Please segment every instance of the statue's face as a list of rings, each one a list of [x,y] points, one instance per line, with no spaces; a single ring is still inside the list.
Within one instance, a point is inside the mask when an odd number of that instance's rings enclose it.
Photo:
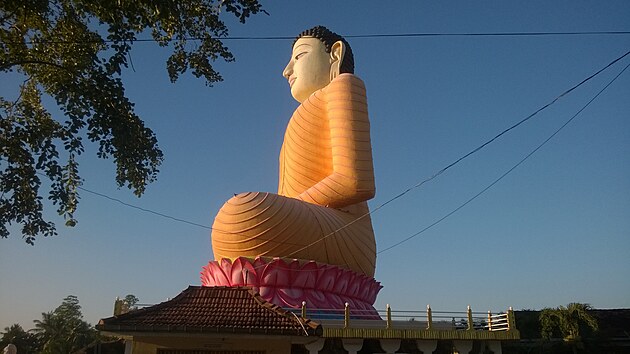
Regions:
[[[319,39],[312,37],[302,37],[295,42],[290,60],[283,72],[283,76],[289,81],[292,96],[300,103],[304,101],[314,92],[324,87],[330,83],[331,55],[326,52],[325,46]]]

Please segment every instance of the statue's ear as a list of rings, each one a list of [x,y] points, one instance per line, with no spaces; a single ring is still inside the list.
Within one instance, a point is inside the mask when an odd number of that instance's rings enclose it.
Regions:
[[[341,64],[343,60],[345,53],[346,49],[346,45],[341,41],[337,41],[332,45],[330,53],[331,65],[330,73],[330,77],[331,81],[339,75],[340,71]]]

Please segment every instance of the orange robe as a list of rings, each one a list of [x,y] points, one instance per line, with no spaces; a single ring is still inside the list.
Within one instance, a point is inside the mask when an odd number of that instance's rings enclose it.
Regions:
[[[372,277],[375,269],[376,247],[367,201],[375,195],[375,188],[366,95],[363,81],[351,74],[341,74],[328,85],[314,93],[298,107],[288,123],[280,155],[279,187],[278,194],[257,192],[239,194],[225,203],[215,218],[212,234],[212,246],[215,259],[258,256],[296,258],[341,266]]]

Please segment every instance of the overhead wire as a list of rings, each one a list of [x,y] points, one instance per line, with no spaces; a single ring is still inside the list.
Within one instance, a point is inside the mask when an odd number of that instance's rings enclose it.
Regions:
[[[424,228],[400,241],[375,253],[381,254],[399,246],[422,234],[440,223],[457,212],[476,199],[491,188],[508,175],[528,159],[545,145],[569,124],[594,101],[610,86],[630,67],[628,63],[622,70],[570,118],[566,121],[548,137],[524,157],[509,169],[487,186],[453,210]],[[586,82],[626,56],[630,54],[630,51],[612,62],[608,65],[570,89],[566,91],[555,99],[525,119],[531,118],[534,115],[555,102],[561,97],[572,91],[580,85]],[[481,149],[477,148],[470,153],[452,163],[429,178],[382,204],[379,208],[391,202],[416,187],[436,177],[448,168],[452,166],[471,154]],[[490,141],[483,144],[482,147],[494,140],[499,136],[521,124],[524,120],[505,130]],[[321,241],[321,239],[289,255],[290,256]],[[330,238],[337,230],[326,236]],[[377,210],[375,210],[365,215],[361,216],[361,218],[372,213]]]
[[[607,69],[630,54],[630,50],[624,54],[562,93],[558,96],[531,114],[512,125],[477,147],[454,161],[429,177],[410,187],[378,206],[370,212],[363,215],[351,222],[326,235],[318,240],[304,246],[288,255],[289,257],[330,237],[359,220],[372,214],[415,189],[436,178],[455,165],[482,149],[496,140],[503,135],[521,125],[565,96]],[[421,230],[402,240],[384,249],[377,252],[378,255],[398,246],[416,237],[432,228],[460,210],[491,188],[528,159],[554,137],[571,122],[598,97],[627,69],[629,64],[619,73],[576,113],[553,133],[533,150],[512,167],[486,187],[453,210],[431,224]],[[214,228],[174,217],[161,213],[129,204],[115,198],[80,187],[78,187],[82,190],[120,203],[127,206],[177,221],[211,230]],[[287,244],[286,242],[274,241]]]
[[[408,188],[384,202],[369,212],[362,215],[353,221],[333,231],[319,239],[307,245],[297,244],[291,244],[303,247],[287,255],[289,257],[320,242],[346,228],[358,221],[372,214],[398,199],[436,178],[460,162],[476,153],[502,136],[526,122],[556,102],[560,99],[595,77],[630,54],[630,50],[605,66],[573,86],[534,112],[496,135],[469,152],[455,160],[429,177]],[[175,221],[210,230],[214,230],[216,228],[183,219],[128,203],[116,198],[79,186],[77,188],[88,193],[113,201],[117,202],[125,206],[129,207]],[[422,233],[436,225],[465,206],[495,184],[530,156],[529,154],[525,159],[521,161],[489,186],[457,208],[432,224],[401,242],[405,242],[421,233]],[[376,253],[379,254],[388,250],[394,245]],[[266,240],[286,244],[286,241]],[[598,96],[601,92],[600,91],[587,105]],[[543,145],[531,153],[532,154]],[[608,87],[612,82],[604,88]],[[583,110],[585,106],[577,114]]]
[[[570,123],[596,99],[622,74],[630,67],[629,63],[606,85],[580,109],[569,119],[557,129],[547,138],[517,163],[509,169],[487,186],[470,198],[453,210],[434,222],[419,231],[400,241],[377,252],[378,255],[392,249],[420,235],[443,221],[460,210],[474,200],[491,188],[528,159],[535,153],[545,145]]]
[[[630,67],[630,62],[585,104],[574,114],[550,135],[520,160],[505,172],[480,191],[460,205],[434,222],[415,233],[375,253],[378,255],[395,248],[417,237],[445,220],[469,204],[494,186],[532,156],[557,135],[576,118],[607,89]],[[312,272],[315,270],[309,269],[303,270],[301,269],[293,269],[294,272]],[[252,269],[259,269],[267,266],[263,264]],[[629,52],[613,62],[616,62],[630,53]],[[573,90],[575,87],[563,93],[563,95]],[[315,241],[311,245],[315,244],[320,241]],[[552,102],[558,101],[556,99]],[[581,82],[587,82],[585,80]],[[602,71],[601,69],[598,73]],[[391,202],[392,200],[387,201]]]
[[[451,33],[445,32],[406,33],[374,34],[347,34],[341,35],[345,38],[407,38],[430,37],[512,37],[535,36],[566,36],[589,35],[629,35],[630,31],[577,31],[575,32],[455,32]],[[296,36],[250,36],[230,37],[217,38],[223,40],[293,40]]]
[[[342,36],[346,38],[366,39],[375,38],[409,38],[432,37],[533,37],[556,36],[573,36],[630,35],[630,31],[576,31],[574,32],[564,31],[558,32],[458,32],[436,32],[414,33],[399,33],[347,34]],[[230,36],[220,37],[212,37],[212,39],[230,41],[230,40],[241,41],[263,41],[286,40],[294,40],[296,36]],[[122,42],[112,40],[103,39],[91,41],[68,41],[64,40],[42,41],[26,41],[25,43],[31,45],[36,43],[57,44],[105,43]],[[158,42],[153,38],[140,38],[127,41],[129,42]],[[182,39],[188,41],[203,40],[207,38],[199,37],[183,37]],[[14,41],[7,41],[10,43],[17,43]]]
[[[369,212],[362,215],[351,222],[333,231],[321,238],[293,252],[289,256],[294,255],[305,249],[314,245],[334,235],[338,232],[348,227],[358,221],[372,214],[394,201],[438,177],[452,167],[479,151],[510,131],[521,125],[552,105],[560,99],[576,89],[630,54],[630,50],[599,70],[578,83],[532,113],[511,126],[505,129],[501,132],[464,155],[455,160],[429,177],[406,189],[383,203]]]
[[[128,207],[159,216],[164,218],[194,226],[195,226],[209,230],[218,230],[224,232],[229,232],[225,230],[221,230],[217,228],[176,217],[132,204],[110,196],[103,193],[97,192],[87,188],[80,186],[76,186],[77,189],[99,197],[113,201]],[[305,244],[294,243],[283,241],[271,240],[265,240],[272,243],[278,243],[287,245],[302,246]],[[45,177],[49,178],[45,173],[41,172],[36,172],[36,174]],[[4,157],[0,157],[0,160],[7,161]],[[4,197],[4,191],[0,197]]]
[[[564,92],[551,101],[520,121],[509,127],[482,144],[427,178],[401,192],[362,216],[296,251],[292,255],[316,244],[346,228],[355,222],[372,214],[415,189],[436,178],[452,167],[490,144],[503,135],[519,126],[550,106],[566,95],[596,76],[628,55],[630,50],[604,67]],[[480,33],[412,33],[390,34],[370,34],[344,35],[348,38],[371,38],[388,37],[392,38],[421,37],[458,36],[479,37],[502,36],[557,36],[580,35],[628,35],[630,31],[581,31],[579,32],[502,32]],[[82,191],[111,200],[132,208],[176,221],[203,228],[212,230],[212,227],[172,216],[149,209],[137,206],[92,190],[82,187],[77,187]],[[223,40],[281,40],[294,39],[295,37],[278,36],[278,37],[269,36],[267,37],[228,37],[216,38]],[[136,39],[137,42],[146,42],[155,41],[154,39]],[[192,40],[201,38],[186,38]],[[383,252],[387,249],[378,252]]]
[[[191,225],[207,229],[212,230],[212,227],[205,225],[193,222],[183,219],[174,217],[163,213],[157,212],[153,210],[141,207],[128,203],[116,198],[111,197],[102,193],[96,192],[86,188],[79,186],[76,188],[88,193],[113,201],[117,202],[125,206],[149,213],[169,219],[179,222],[185,223]]]

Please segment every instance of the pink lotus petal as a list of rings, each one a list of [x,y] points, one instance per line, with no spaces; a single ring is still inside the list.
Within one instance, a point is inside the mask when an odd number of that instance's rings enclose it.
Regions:
[[[273,298],[275,292],[273,287],[261,286],[258,291],[258,292],[262,298],[263,297],[264,299]]]
[[[251,285],[256,285],[260,283],[258,275],[257,270],[252,263],[248,262],[242,262],[243,270],[244,281],[244,285],[250,286]]]
[[[256,257],[253,264],[254,264],[254,268],[255,268],[260,271],[268,262],[263,259],[259,257]]]
[[[229,286],[229,281],[223,269],[215,264],[214,263],[212,267],[210,267],[210,266],[206,268],[210,273],[210,280],[214,283],[211,285],[216,286]]]
[[[307,301],[307,307],[314,308],[330,308],[330,305],[328,304],[328,300],[327,298],[322,291],[320,291],[314,290],[316,291],[311,291],[309,294],[309,299],[305,301]]]
[[[333,291],[336,280],[338,276],[338,269],[328,267],[319,269],[317,283],[317,288],[326,291]]]
[[[335,293],[340,294],[345,294],[347,289],[348,283],[353,274],[353,272],[347,271],[344,270],[339,272],[334,282],[333,291]]]
[[[243,263],[241,258],[236,258],[232,264],[231,272],[229,273],[230,283],[233,286],[240,286],[244,285]]]
[[[304,299],[305,295],[303,290],[295,288],[295,289],[290,288],[284,289],[279,288],[276,293],[281,300],[283,305],[287,305],[290,307],[296,308],[301,307],[301,303]]]
[[[201,282],[203,286],[210,286],[212,283],[213,282],[209,279],[213,276],[211,275],[212,273],[208,270],[209,266],[204,266],[203,265],[202,270],[200,273]]]
[[[310,261],[306,262],[297,260],[287,261],[277,258],[271,259],[239,257],[232,262],[228,259],[223,259],[219,261],[212,261],[202,268],[200,275],[202,286],[237,286],[246,285],[251,287],[260,294],[262,298],[274,304],[284,307],[300,308],[303,300],[307,302],[307,308],[314,309],[336,309],[342,314],[346,302],[360,317],[364,313],[375,318],[380,318],[372,306],[382,286],[372,278],[340,267]]]
[[[318,268],[316,262],[310,262],[305,264],[303,268],[298,270],[296,275],[293,281],[292,286],[307,289],[312,289],[316,288],[317,282]]]
[[[222,258],[220,262],[220,265],[222,269],[228,270],[226,274],[230,274],[229,273],[231,269],[232,262],[230,259],[226,258]]]
[[[366,283],[362,279],[354,277],[355,278],[351,278],[348,284],[346,289],[346,293],[350,296],[354,297],[358,296],[361,291],[364,291],[362,286]]]

